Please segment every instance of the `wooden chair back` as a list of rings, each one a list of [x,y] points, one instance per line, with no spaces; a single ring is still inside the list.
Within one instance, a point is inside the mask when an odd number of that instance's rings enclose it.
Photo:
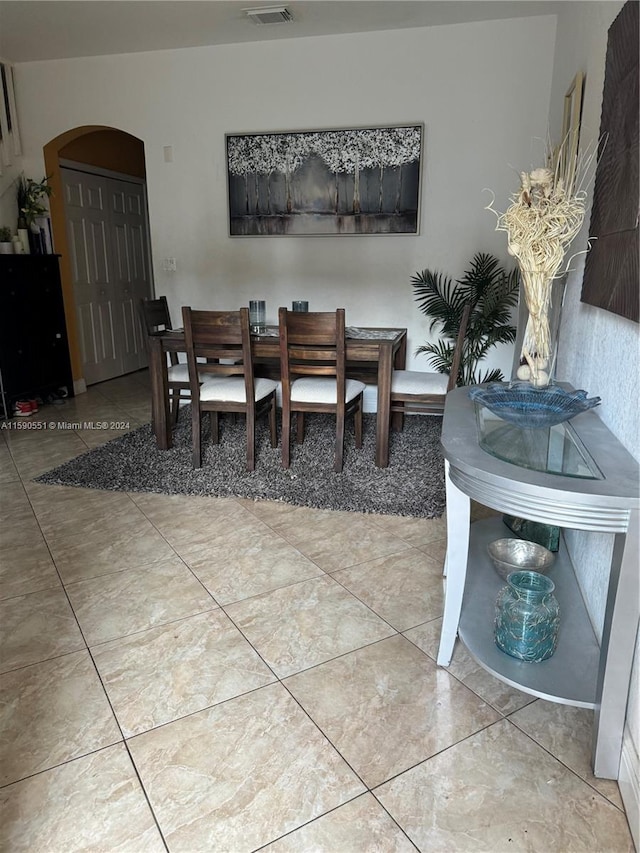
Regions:
[[[264,414],[269,418],[271,446],[275,447],[277,443],[275,397],[276,382],[265,379],[258,379],[259,386],[257,395],[254,377],[248,307],[243,307],[236,311],[198,311],[185,306],[182,311],[192,403],[192,457],[194,467],[202,467],[201,439],[201,419],[203,411],[210,414],[213,443],[219,442],[219,413],[242,413],[246,416],[247,468],[251,472],[255,467],[255,434],[256,418]],[[221,387],[213,388],[208,382],[215,379],[222,379]],[[235,377],[241,380],[240,389],[230,381]],[[244,394],[239,393],[244,382]]]
[[[290,433],[292,412],[296,413],[296,432],[297,444],[304,441],[304,417],[306,412],[323,413],[336,413],[336,431],[334,471],[342,471],[343,459],[345,416],[350,413],[354,413],[356,447],[362,447],[362,403],[364,384],[346,378],[345,312],[342,307],[332,312],[290,312],[285,308],[279,308],[280,356],[282,391],[282,464],[287,469],[290,464]],[[318,394],[314,395],[314,389],[307,388],[305,394],[295,395],[294,382],[307,378],[335,380],[335,386],[318,382]],[[335,389],[335,399],[331,394]]]
[[[472,308],[471,303],[467,303],[464,308],[454,350],[454,356],[452,362],[452,367],[449,376],[449,381],[447,387],[447,393],[456,387],[460,368],[469,320]]]
[[[234,311],[220,311],[194,310],[185,305],[182,311],[191,393],[193,401],[200,401],[200,383],[216,377],[244,376],[247,399],[250,403],[254,398],[254,380],[249,322],[249,312],[247,307]]]
[[[173,328],[172,324],[166,296],[161,296],[155,299],[141,299],[139,303],[139,312],[143,331],[146,335],[145,342],[150,335]],[[168,352],[170,364],[174,365],[178,363],[178,355],[174,352]]]
[[[148,349],[148,338],[152,335],[173,329],[166,296],[161,296],[155,299],[141,299],[139,303],[139,314],[146,348]],[[168,359],[168,382],[169,400],[173,424],[177,422],[181,398],[188,401],[190,385],[184,364],[179,366],[178,354],[172,350],[167,353]]]
[[[282,389],[283,397],[290,398],[290,386],[295,379],[304,376],[327,376],[336,378],[338,407],[341,400],[344,407],[346,368],[345,326],[345,310],[340,308],[333,312],[293,312],[281,307],[279,313],[280,357]]]

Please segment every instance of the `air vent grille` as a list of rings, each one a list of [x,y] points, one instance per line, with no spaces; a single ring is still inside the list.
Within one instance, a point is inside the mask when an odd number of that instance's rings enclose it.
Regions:
[[[267,24],[277,24],[293,22],[293,15],[285,6],[275,6],[243,10],[246,15],[255,23],[260,25]]]

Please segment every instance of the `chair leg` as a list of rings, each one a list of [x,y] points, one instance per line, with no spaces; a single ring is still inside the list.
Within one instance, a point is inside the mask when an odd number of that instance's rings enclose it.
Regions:
[[[174,426],[177,422],[178,418],[180,401],[181,393],[180,389],[177,389],[171,393],[171,412],[172,422]]]
[[[248,408],[246,414],[247,464],[247,471],[255,471],[255,409],[251,408]]]
[[[291,420],[291,412],[288,406],[283,403],[282,416],[282,428],[281,432],[282,450],[282,465],[285,469],[290,467],[290,442]]]
[[[192,406],[192,464],[193,468],[199,468],[202,466],[201,443],[201,414],[198,406]]]
[[[305,421],[303,412],[297,412],[296,417],[296,443],[302,444],[304,440],[305,428]]]
[[[271,447],[273,448],[277,447],[277,434],[276,411],[276,405],[275,394],[274,394],[271,401],[268,417],[269,417],[270,437]]]
[[[399,432],[403,431],[404,427],[404,411],[397,411],[391,413],[391,427],[395,432]],[[400,402],[395,404],[398,405],[404,410],[404,403]]]
[[[334,471],[341,472],[343,468],[344,435],[345,421],[345,417],[344,410],[343,410],[336,413],[336,439],[335,448]]]
[[[355,445],[359,450],[362,446],[363,432],[363,422],[362,397],[354,413],[355,441]]]

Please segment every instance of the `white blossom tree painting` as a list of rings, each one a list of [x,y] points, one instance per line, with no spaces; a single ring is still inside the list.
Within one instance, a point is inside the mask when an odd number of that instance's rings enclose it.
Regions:
[[[402,126],[318,131],[232,135],[226,137],[230,236],[401,234],[418,234],[423,125]]]

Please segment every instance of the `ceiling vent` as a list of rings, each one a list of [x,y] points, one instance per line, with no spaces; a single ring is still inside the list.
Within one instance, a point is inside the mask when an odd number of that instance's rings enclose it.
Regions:
[[[293,22],[293,15],[285,6],[275,6],[243,10],[246,15],[256,24],[262,25],[265,24],[279,24]]]

